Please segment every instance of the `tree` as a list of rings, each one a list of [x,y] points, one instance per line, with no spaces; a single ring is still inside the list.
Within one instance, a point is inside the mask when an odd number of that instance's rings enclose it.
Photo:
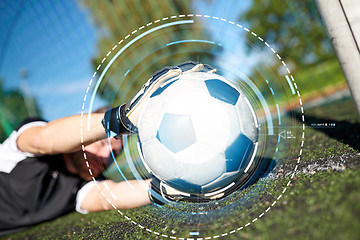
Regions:
[[[30,117],[25,103],[25,97],[19,89],[5,90],[3,86],[3,82],[0,78],[0,142],[2,143],[10,134],[25,118]],[[39,108],[35,106],[36,108],[37,116],[40,113]]]
[[[314,1],[308,0],[293,0],[289,1],[277,0],[253,0],[253,6],[243,15],[242,20],[247,21],[251,30],[263,38],[276,48],[277,52],[288,62],[292,62],[295,68],[299,68],[304,67],[327,60],[334,57],[334,53],[325,29],[315,5]],[[252,44],[259,45],[261,41],[258,41],[249,34],[248,39]]]
[[[165,44],[180,40],[189,39],[204,39],[205,34],[203,30],[195,27],[201,23],[195,22],[192,28],[187,28],[180,26],[173,31],[163,30],[164,35],[159,35],[157,31],[149,37],[145,37],[138,41],[130,47],[122,54],[123,58],[120,58],[115,61],[102,82],[98,90],[97,94],[103,99],[114,105],[120,104],[125,101],[129,100],[152,75],[156,71],[165,66],[173,66],[189,60],[197,60],[199,57],[202,62],[206,62],[211,57],[208,50],[211,47],[207,44],[201,45],[205,51],[199,51],[198,45],[191,43],[176,44],[169,46]],[[191,0],[176,1],[170,0],[132,0],[112,1],[82,0],[83,5],[88,7],[101,35],[98,42],[98,56],[93,59],[94,70],[116,43],[123,39],[123,44],[118,46],[124,46],[131,38],[125,39],[126,36],[136,30],[135,36],[163,23],[171,21],[171,16],[177,16],[181,14],[193,13],[192,9]],[[155,24],[154,20],[168,18],[170,21],[159,21]],[[187,19],[186,17],[177,19],[177,21]],[[143,30],[138,29],[143,25]],[[114,51],[118,51],[119,47]]]

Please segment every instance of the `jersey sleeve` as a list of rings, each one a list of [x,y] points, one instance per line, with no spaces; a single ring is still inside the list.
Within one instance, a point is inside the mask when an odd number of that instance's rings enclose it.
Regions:
[[[28,129],[32,127],[40,126],[44,126],[48,123],[46,121],[38,119],[39,120],[23,122],[17,129],[13,131],[7,139],[1,144],[0,145],[0,171],[3,172],[9,173],[15,167],[17,163],[27,158],[28,157],[34,157],[35,155],[31,153],[23,152],[18,149],[17,143],[17,139],[21,133]]]

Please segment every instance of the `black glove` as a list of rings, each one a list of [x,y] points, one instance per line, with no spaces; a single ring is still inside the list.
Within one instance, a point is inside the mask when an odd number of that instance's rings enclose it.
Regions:
[[[178,76],[182,74],[186,74],[192,72],[215,72],[217,70],[208,65],[189,61],[181,64],[177,66],[171,67],[166,67],[155,73],[145,84],[132,100],[122,105],[109,110],[105,114],[102,123],[107,133],[111,136],[118,136],[122,134],[130,134],[137,133],[137,125],[140,114],[145,104],[150,97],[158,88],[171,79]]]

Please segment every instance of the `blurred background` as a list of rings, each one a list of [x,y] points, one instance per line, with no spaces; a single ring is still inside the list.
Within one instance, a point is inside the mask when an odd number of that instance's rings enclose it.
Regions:
[[[104,106],[115,106],[129,100],[155,71],[166,65],[175,65],[188,60],[210,63],[223,73],[238,72],[258,89],[264,97],[273,119],[266,123],[274,125],[274,150],[281,138],[283,148],[290,152],[288,165],[275,164],[272,176],[266,176],[279,186],[272,195],[266,192],[264,200],[258,205],[259,209],[267,209],[279,194],[285,195],[268,216],[247,228],[230,235],[235,230],[259,216],[249,207],[249,215],[242,219],[229,222],[225,216],[219,231],[208,228],[205,236],[229,232],[229,239],[280,239],[290,236],[294,239],[357,239],[359,235],[360,191],[360,178],[357,170],[360,165],[360,129],[359,118],[342,71],[317,8],[313,0],[157,0],[71,0],[63,1],[41,0],[0,0],[0,142],[2,143],[23,119],[30,116],[39,116],[48,120],[80,113],[84,101],[89,112],[90,95],[93,102],[92,110]],[[154,237],[114,212],[114,211],[84,215],[73,213],[10,238],[15,239],[67,238],[78,239],[148,239]],[[301,159],[287,195],[280,191],[287,183],[297,157],[299,144],[294,144],[296,151],[286,145],[287,141],[300,141],[290,133],[302,133],[302,123],[298,96],[292,91],[288,73],[281,63],[265,44],[244,29],[249,29],[270,44],[286,63],[296,81],[305,110],[306,138]],[[168,212],[164,211],[164,222],[145,214],[142,208],[123,212],[146,226],[172,236],[190,237],[188,229],[170,227],[166,219]],[[133,42],[111,65],[99,86],[95,84],[106,66],[120,48],[148,30],[170,22],[193,19],[193,24],[180,24],[161,29]],[[124,148],[120,167],[127,177],[131,173]],[[89,90],[88,99],[84,100],[91,79],[95,80]],[[201,15],[201,18],[185,17],[189,14]],[[280,114],[284,132],[280,132]],[[128,140],[136,146],[136,138]],[[236,24],[243,26],[240,31]],[[231,73],[227,78],[232,79]]]
[[[107,1],[84,0],[77,1],[23,0],[0,0],[0,7],[0,99],[1,143],[26,116],[40,116],[47,120],[51,120],[64,116],[80,113],[85,91],[96,68],[106,54],[119,40],[141,26],[160,18],[186,13],[203,14],[222,17],[248,28],[269,42],[287,63],[299,86],[304,103],[340,92],[341,96],[349,94],[343,75],[314,2],[309,0],[283,1],[277,0],[271,1],[263,0],[229,1],[225,4],[221,1],[212,0],[198,1],[129,1]],[[169,39],[178,38],[196,37],[222,43],[222,48],[213,50],[214,46],[205,46],[202,50],[216,51],[216,62],[236,60],[243,55],[247,58],[238,64],[243,66],[251,62],[257,63],[262,72],[273,71],[274,66],[268,67],[260,64],[259,57],[248,53],[262,43],[243,31],[238,33],[241,42],[230,39],[224,39],[220,31],[193,29],[169,32]],[[94,108],[112,104],[120,101],[109,97],[111,92],[120,96],[124,101],[145,82],[145,80],[132,87],[122,87],[127,94],[120,93],[116,81],[101,88],[97,95]],[[122,68],[112,70],[110,78],[122,78],[128,66],[135,66],[139,57],[148,50],[160,48],[157,41],[151,41],[144,47],[134,48],[124,62],[120,62]],[[184,60],[195,60],[193,45],[188,45],[186,53],[167,58],[165,65],[174,65]],[[157,69],[145,58],[142,64],[150,66],[141,71],[146,80]],[[168,57],[178,46],[172,48],[165,48],[161,54]],[[214,21],[213,28],[227,28]],[[249,75],[254,70],[249,67]]]

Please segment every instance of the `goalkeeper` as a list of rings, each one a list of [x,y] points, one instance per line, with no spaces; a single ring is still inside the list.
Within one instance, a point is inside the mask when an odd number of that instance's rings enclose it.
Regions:
[[[152,93],[160,86],[168,80],[179,75],[194,71],[214,71],[211,67],[193,62],[187,62],[175,67],[167,67],[155,73],[134,98],[134,99],[127,103],[109,110],[105,113],[92,113],[89,122],[87,114],[61,118],[50,122],[46,122],[40,119],[31,119],[21,124],[0,146],[0,236],[22,230],[38,223],[52,219],[74,210],[83,213],[113,209],[107,198],[117,209],[127,209],[149,204],[153,201],[160,203],[165,199],[176,200],[181,200],[182,196],[173,195],[167,190],[161,187],[158,180],[145,180],[145,185],[134,179],[128,182],[115,182],[111,180],[91,180],[101,176],[102,172],[112,160],[111,155],[120,151],[122,147],[122,142],[119,137],[108,138],[108,136],[119,136],[123,134],[132,134],[137,132],[136,124],[143,105]],[[81,136],[80,125],[81,119],[83,123],[83,133]],[[98,187],[104,190],[105,198],[100,192]],[[85,162],[84,158],[85,154],[89,167]]]

